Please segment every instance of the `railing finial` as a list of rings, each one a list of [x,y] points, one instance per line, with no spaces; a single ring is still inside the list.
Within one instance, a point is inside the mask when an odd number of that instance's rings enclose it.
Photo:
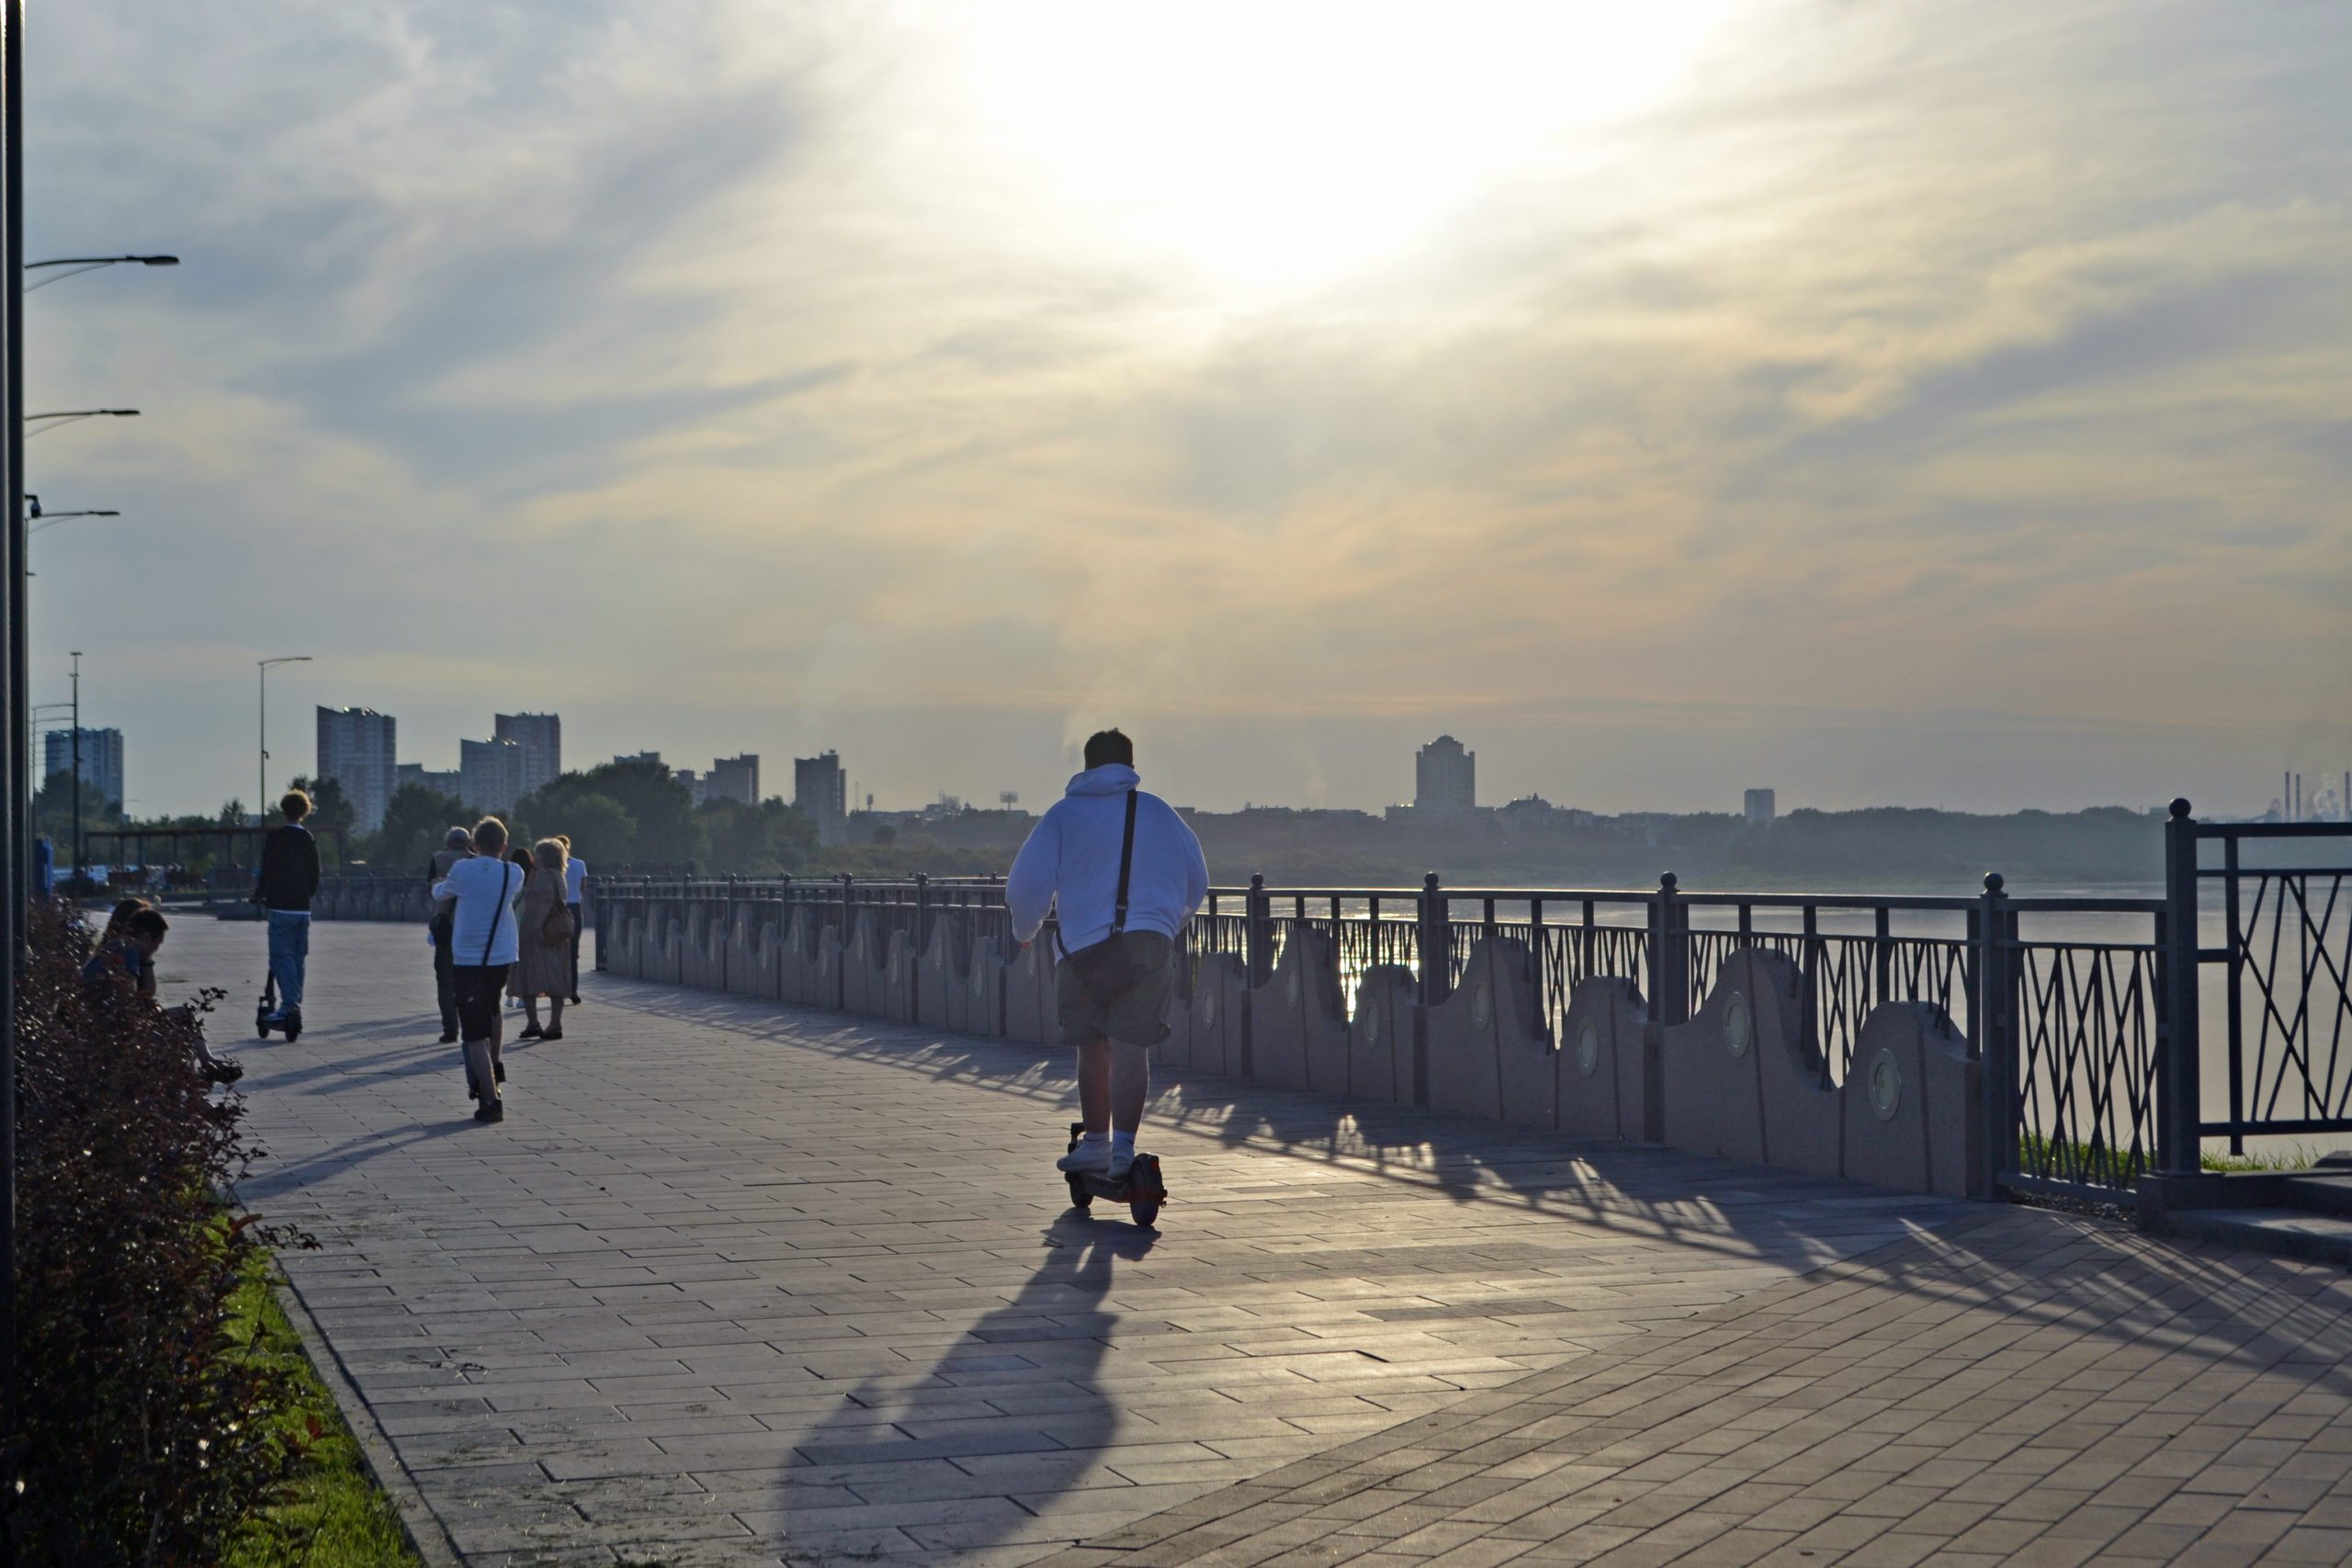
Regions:
[[[1660,888],[1667,892],[1673,892],[1679,886],[1679,878],[1675,873],[1669,871],[1661,874],[1659,880]]]
[[[1984,890],[1987,894],[1999,894],[2005,886],[2005,877],[2000,872],[1994,871],[1985,873],[1981,882]]]
[[[2169,806],[2169,816],[2177,819],[2186,818],[2190,815],[2191,804],[2186,796],[2173,798]]]

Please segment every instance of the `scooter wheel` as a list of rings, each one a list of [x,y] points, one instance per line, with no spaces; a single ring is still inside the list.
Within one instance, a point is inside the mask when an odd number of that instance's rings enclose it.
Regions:
[[[1093,1199],[1091,1193],[1078,1176],[1073,1175],[1067,1178],[1073,1207],[1082,1211],[1091,1209]]]
[[[257,1035],[261,1040],[267,1040],[271,1032],[271,1029],[266,1010],[256,1016],[255,1024]]]
[[[299,1019],[289,1019],[284,1026],[285,1039],[289,1044],[298,1039],[302,1030],[302,1025]]]
[[[1134,1224],[1139,1228],[1152,1228],[1160,1208],[1160,1204],[1154,1203],[1137,1203],[1131,1206],[1131,1216]]]

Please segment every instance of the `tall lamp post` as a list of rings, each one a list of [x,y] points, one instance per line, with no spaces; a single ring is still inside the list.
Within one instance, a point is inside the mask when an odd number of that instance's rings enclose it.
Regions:
[[[82,790],[83,766],[81,750],[83,738],[79,716],[79,660],[82,656],[81,650],[70,650],[73,662],[71,678],[72,691],[73,844],[77,879],[85,863],[84,854]]]
[[[311,660],[311,656],[283,656],[257,660],[260,691],[259,725],[258,793],[256,802],[256,818],[266,819],[266,763],[268,756],[266,744],[266,683],[267,669],[274,665]]]

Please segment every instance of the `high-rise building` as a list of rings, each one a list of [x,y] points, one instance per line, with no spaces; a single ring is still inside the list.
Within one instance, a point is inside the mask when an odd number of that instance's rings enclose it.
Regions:
[[[460,796],[469,807],[488,814],[503,814],[512,810],[524,793],[524,747],[517,741],[494,738],[486,740],[460,740]]]
[[[735,800],[746,805],[757,805],[760,798],[759,781],[760,760],[757,754],[744,753],[732,758],[716,758],[704,781],[706,798]]]
[[[84,792],[83,810],[89,814],[103,813],[111,807],[119,807],[124,799],[123,740],[120,729],[83,728],[80,731],[79,768]],[[69,728],[46,732],[43,780],[59,773],[73,774],[75,770],[75,730]]]
[[[1442,735],[1417,752],[1415,808],[1424,812],[1468,811],[1476,809],[1476,753],[1467,750],[1450,735]]]
[[[395,783],[397,764],[395,759],[396,722],[392,716],[362,707],[335,708],[317,707],[316,781],[336,781],[353,811],[353,829],[370,833],[380,828]]]
[[[1748,788],[1744,793],[1744,816],[1748,823],[1758,825],[1770,825],[1776,818],[1776,792],[1772,789]]]
[[[817,830],[819,844],[828,846],[842,843],[846,836],[846,780],[837,752],[828,750],[817,757],[795,759],[795,806],[810,818]]]
[[[558,714],[494,715],[494,739],[516,741],[523,748],[523,794],[531,794],[550,784],[561,773],[561,725]]]
[[[396,765],[394,789],[415,785],[447,796],[463,799],[462,773],[457,770],[440,771],[428,769],[418,763],[401,763]]]
[[[698,810],[708,797],[708,780],[690,768],[673,769],[673,777],[686,789],[692,806]]]

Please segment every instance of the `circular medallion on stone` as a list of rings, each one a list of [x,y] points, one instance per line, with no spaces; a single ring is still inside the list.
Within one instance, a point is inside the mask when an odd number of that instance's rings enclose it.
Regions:
[[[1743,994],[1734,993],[1726,1005],[1724,1021],[1725,1043],[1729,1055],[1736,1059],[1746,1056],[1752,1042],[1752,1021],[1748,1005]]]
[[[1589,1021],[1580,1023],[1576,1038],[1575,1050],[1577,1066],[1583,1076],[1589,1077],[1596,1073],[1600,1053],[1600,1044],[1597,1029]]]
[[[1878,1120],[1884,1122],[1892,1121],[1901,1109],[1904,1085],[1900,1065],[1891,1051],[1883,1047],[1872,1059],[1868,1071],[1867,1087],[1871,1105]]]

